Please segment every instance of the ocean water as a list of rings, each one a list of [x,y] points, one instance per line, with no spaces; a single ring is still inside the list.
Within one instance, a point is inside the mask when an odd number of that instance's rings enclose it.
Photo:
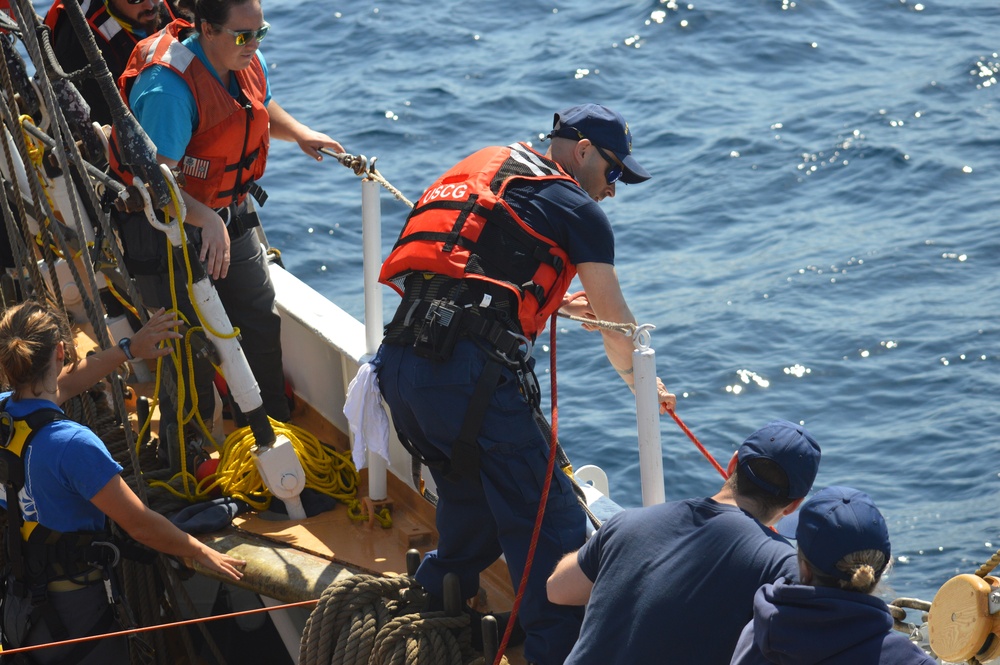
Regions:
[[[824,447],[817,487],[844,483],[870,492],[888,519],[896,562],[887,594],[928,599],[954,574],[972,572],[1000,547],[1000,437],[998,430],[1000,275],[1000,145],[997,76],[1000,65],[1000,6],[986,0],[698,0],[694,2],[510,0],[504,3],[400,0],[377,2],[264,0],[265,15],[274,27],[262,48],[272,65],[274,97],[301,120],[341,141],[348,152],[378,157],[378,170],[412,200],[446,167],[481,146],[523,140],[541,148],[555,109],[595,101],[621,110],[634,132],[634,153],[655,177],[644,185],[619,186],[616,198],[603,203],[616,231],[618,273],[637,320],[653,324],[659,374],[678,398],[678,414],[723,465],[746,435],[773,417],[804,422]],[[268,233],[291,271],[359,318],[363,318],[359,179],[336,163],[310,164],[293,145],[275,145],[264,184],[272,196],[263,212]],[[556,349],[561,439],[574,464],[597,463],[609,473],[613,498],[627,507],[641,504],[633,398],[606,363],[598,336],[561,319]],[[672,420],[661,421],[667,499],[713,494],[722,480]],[[386,193],[382,198],[384,252],[389,251],[407,211]],[[396,308],[396,295],[385,290],[386,317]]]
[[[1000,146],[997,75],[1000,66],[1000,6],[984,0],[760,0],[632,1],[370,2],[264,0],[265,15],[274,27],[262,49],[273,67],[273,96],[299,119],[339,140],[348,152],[378,157],[378,170],[413,201],[441,171],[480,146],[523,140],[541,148],[555,109],[594,100],[622,111],[634,132],[634,153],[655,177],[642,185],[623,186],[603,206],[615,226],[618,270],[627,299],[639,322],[652,323],[659,375],[678,397],[678,414],[723,466],[747,434],[774,417],[804,422],[824,447],[817,487],[844,483],[870,492],[888,519],[896,562],[888,594],[928,599],[953,574],[974,571],[1000,547],[998,403],[1000,284]],[[272,197],[262,212],[269,237],[291,271],[359,318],[363,318],[359,179],[333,161],[313,165],[292,145],[275,145],[264,183]],[[560,436],[575,465],[598,464],[609,473],[613,498],[627,507],[641,504],[633,400],[604,359],[599,336],[561,319],[556,347]],[[667,499],[713,494],[722,480],[671,419],[661,421]],[[387,194],[382,197],[384,252],[389,251],[407,210]],[[385,290],[386,317],[396,308],[396,295]]]
[[[998,106],[1000,7],[992,0],[697,0],[691,3],[653,0],[508,0],[504,2],[263,0],[272,30],[261,47],[271,66],[274,98],[301,121],[338,139],[350,153],[377,156],[379,171],[412,200],[447,167],[481,146],[524,140],[543,150],[554,110],[592,100],[621,110],[634,132],[634,154],[655,177],[643,185],[619,186],[616,198],[603,202],[617,235],[617,270],[638,322],[653,324],[659,374],[678,398],[677,413],[723,466],[749,432],[775,417],[805,423],[824,448],[817,487],[844,483],[870,492],[888,519],[896,564],[887,594],[931,599],[941,583],[957,573],[972,572],[1000,548],[1000,435],[998,431],[1000,275],[1000,112]],[[281,249],[286,268],[360,319],[363,315],[359,178],[332,160],[312,164],[293,144],[274,143],[263,184],[271,196],[261,213],[271,244]],[[599,464],[610,476],[612,497],[626,507],[641,504],[633,398],[608,365],[598,336],[561,319],[556,350],[561,440],[575,464]],[[722,479],[668,416],[661,421],[667,499],[713,494]],[[390,248],[407,213],[403,203],[382,196],[384,253]],[[385,315],[390,317],[398,298],[385,289]],[[538,346],[540,376],[553,350]]]

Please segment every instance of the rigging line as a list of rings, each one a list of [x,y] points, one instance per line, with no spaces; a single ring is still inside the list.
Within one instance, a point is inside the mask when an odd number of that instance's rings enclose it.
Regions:
[[[588,325],[598,329],[619,332],[630,337],[634,335],[638,327],[635,323],[621,323],[589,318],[573,315],[565,314],[559,310],[558,316]]]
[[[106,173],[105,171],[85,160],[81,160],[87,173],[106,187],[114,189],[117,194],[123,192],[127,189],[124,184]],[[24,127],[26,131],[48,148],[55,151],[57,144],[55,140],[45,132],[33,124],[26,124]]]
[[[702,444],[692,432],[676,414],[672,409],[667,411],[682,430],[690,439],[720,474],[724,480],[729,478],[725,470]]]
[[[6,59],[0,62],[0,78],[6,93],[4,103],[0,103],[0,112],[5,130],[4,153],[16,205],[17,219],[11,218],[11,223],[19,222],[20,226],[18,233],[23,243],[20,247],[23,253],[18,256],[19,264],[22,257],[30,275],[29,290],[36,295],[46,294],[46,284],[36,263],[33,259],[34,254],[31,250],[33,239],[28,227],[24,196],[18,188],[18,170],[14,160],[15,153],[24,167],[24,156],[27,152],[23,135],[19,130],[18,115],[11,77]],[[32,196],[32,203],[37,202],[38,197],[32,186],[33,182],[28,178],[28,183]],[[10,147],[11,142],[16,144],[16,154]],[[37,207],[31,216],[38,220]],[[9,201],[4,200],[5,216]],[[57,295],[56,300],[61,304],[61,300]]]
[[[638,327],[634,324],[624,324],[590,319],[583,317],[556,312],[559,316],[605,330],[612,330],[633,336]],[[687,427],[678,415],[672,410],[668,410],[668,412],[680,428],[689,438],[706,458],[720,474],[724,480],[729,478],[725,470],[714,457],[701,443],[691,430]]]
[[[16,654],[29,652],[57,646],[67,646],[79,643],[114,637],[125,636],[155,631],[168,628],[175,628],[204,623],[224,619],[307,606],[317,604],[320,599],[315,599],[284,604],[271,607],[264,607],[225,614],[140,627],[93,635],[61,641],[3,650],[1,654],[5,657]]]
[[[49,128],[57,145],[62,145],[63,149],[52,151],[59,167],[68,180],[67,185],[72,183],[69,171],[67,153],[71,154],[75,165],[83,164],[83,160],[75,141],[72,139],[70,130],[64,114],[58,112],[59,105],[51,82],[46,75],[37,77],[42,96],[55,121]],[[110,348],[111,344],[110,337],[98,314],[81,289],[87,312],[101,348]],[[31,22],[37,28],[38,18],[28,0],[17,0],[12,5],[19,23],[26,26]],[[33,62],[38,63],[44,62],[36,33],[29,31],[24,31],[22,42]],[[73,196],[69,197],[71,213],[76,223],[76,232],[82,243],[85,237],[82,214],[80,210],[80,201]],[[83,261],[91,294],[97,294],[98,290],[93,268],[89,261]],[[73,262],[67,262],[78,284],[83,284],[82,278],[78,275]],[[64,248],[66,244],[60,228],[56,228],[56,236],[64,246],[63,251],[68,255],[73,255]],[[47,205],[44,209],[51,221],[52,217]],[[94,191],[89,187],[92,197]],[[121,405],[124,406],[123,395]],[[26,9],[21,5],[28,5]]]
[[[317,150],[323,154],[332,157],[346,167],[351,169],[356,175],[369,178],[379,183],[397,199],[413,209],[414,204],[406,198],[399,189],[394,186],[378,172],[375,166],[376,157],[369,162],[367,157],[363,155],[356,156],[346,153],[337,153],[327,148],[321,148]]]
[[[75,166],[80,167],[84,162],[76,142],[72,139],[70,129],[64,114],[60,112],[52,84],[47,76],[38,76],[39,90],[55,120],[50,130],[56,143],[67,148]],[[101,348],[110,348],[113,344],[101,313],[91,298],[91,293],[95,298],[99,291],[92,263],[89,259],[83,262],[90,290],[88,295],[85,289],[81,289],[85,309]],[[37,31],[40,21],[29,0],[18,0],[10,4],[20,25],[27,26],[29,17]],[[38,63],[44,62],[36,33],[25,30],[21,41],[33,62]],[[111,381],[110,386],[116,412],[123,422],[127,422],[127,413],[122,386],[116,381]],[[59,167],[73,189],[79,193],[69,172],[67,151],[58,149],[54,152]],[[83,218],[80,208],[80,201],[71,196],[70,200],[72,212],[76,222],[76,231],[81,241],[86,237],[83,231]],[[131,452],[134,448],[134,433],[130,427],[124,427],[132,464],[138,465],[138,460]],[[48,229],[55,228],[57,238],[63,246],[63,251],[70,255],[67,251],[68,244],[57,222],[50,222]],[[83,280],[78,271],[75,261],[66,261],[77,284],[83,284]],[[88,194],[94,210],[102,211],[92,187],[84,187]],[[74,11],[66,10],[69,15],[82,17],[82,8],[76,7]],[[81,178],[86,179],[84,168],[76,168]],[[47,210],[48,218],[52,220],[51,210]],[[145,499],[144,493],[140,491],[140,498]]]

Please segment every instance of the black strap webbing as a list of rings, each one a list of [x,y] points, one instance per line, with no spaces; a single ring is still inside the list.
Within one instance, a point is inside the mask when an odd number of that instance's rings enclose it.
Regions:
[[[30,429],[27,440],[21,450],[19,458],[20,470],[16,475],[9,472],[5,482],[8,509],[7,530],[7,551],[8,561],[14,576],[22,580],[27,572],[25,557],[25,547],[20,533],[23,522],[19,501],[19,493],[24,483],[24,460],[32,438],[42,428],[54,421],[67,419],[61,410],[49,408],[43,408],[35,411],[24,418]],[[13,423],[9,423],[12,432],[1,432],[2,444],[7,447],[10,443],[9,439],[13,431]],[[5,412],[10,396],[0,402],[0,412]]]
[[[480,453],[477,438],[501,374],[502,364],[491,357],[487,362],[477,383],[465,415],[458,438],[452,448],[451,461],[448,477],[455,481],[465,478],[472,480],[477,484],[481,483],[479,474],[480,466]]]

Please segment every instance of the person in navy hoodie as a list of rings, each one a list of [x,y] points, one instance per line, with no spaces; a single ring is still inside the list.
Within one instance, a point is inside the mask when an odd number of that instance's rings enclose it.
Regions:
[[[755,665],[773,663],[784,665],[931,665],[937,662],[905,636],[893,630],[893,620],[885,603],[871,594],[891,563],[890,543],[884,518],[868,495],[856,489],[833,486],[820,491],[800,508],[795,535],[797,539],[800,583],[795,584],[786,579],[762,586],[754,597],[754,618],[743,630],[730,665]]]

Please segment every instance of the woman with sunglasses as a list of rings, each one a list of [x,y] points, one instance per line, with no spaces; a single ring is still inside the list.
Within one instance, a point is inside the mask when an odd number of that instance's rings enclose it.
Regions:
[[[12,555],[5,560],[10,574],[4,582],[2,625],[6,645],[18,648],[109,632],[117,629],[104,582],[105,571],[90,558],[100,543],[111,540],[105,524],[109,518],[138,541],[161,552],[192,559],[218,575],[235,581],[241,578],[242,561],[214,551],[144,505],[121,477],[122,467],[111,457],[102,441],[85,426],[64,418],[59,405],[129,358],[153,358],[170,352],[157,346],[161,340],[180,336],[173,329],[180,323],[161,310],[129,341],[128,349],[113,346],[77,363],[69,327],[53,310],[31,301],[6,310],[0,319],[0,386],[0,409],[6,427],[25,422],[33,432],[19,456],[23,463],[24,481],[15,500],[26,528],[12,534],[5,526],[5,538],[22,539],[22,566],[16,566]],[[129,662],[126,639],[118,637],[42,649],[31,653],[30,663],[119,664]],[[0,507],[7,511],[10,498],[0,486]],[[8,525],[16,524],[14,517],[8,517]]]
[[[256,181],[263,175],[271,137],[294,142],[310,157],[321,161],[320,147],[343,153],[340,143],[298,122],[272,98],[265,58],[256,50],[271,28],[264,18],[260,0],[194,0],[194,25],[182,20],[171,22],[163,31],[139,43],[120,81],[122,92],[136,118],[157,147],[158,161],[183,172],[189,238],[212,280],[233,325],[241,330],[242,347],[258,384],[268,416],[284,422],[291,418],[284,385],[280,344],[280,326],[266,260],[253,228],[260,223],[249,195],[262,202],[265,196]],[[147,306],[170,306],[171,299],[164,237],[139,215],[119,220],[126,261]],[[214,406],[212,367],[207,360],[197,360],[195,368],[197,391],[203,422],[210,422]],[[182,284],[177,284],[181,310],[190,321],[197,321]],[[112,164],[126,182],[132,178],[112,155]],[[173,414],[176,405],[161,403],[161,413]],[[161,432],[173,421],[168,415],[161,424]]]

